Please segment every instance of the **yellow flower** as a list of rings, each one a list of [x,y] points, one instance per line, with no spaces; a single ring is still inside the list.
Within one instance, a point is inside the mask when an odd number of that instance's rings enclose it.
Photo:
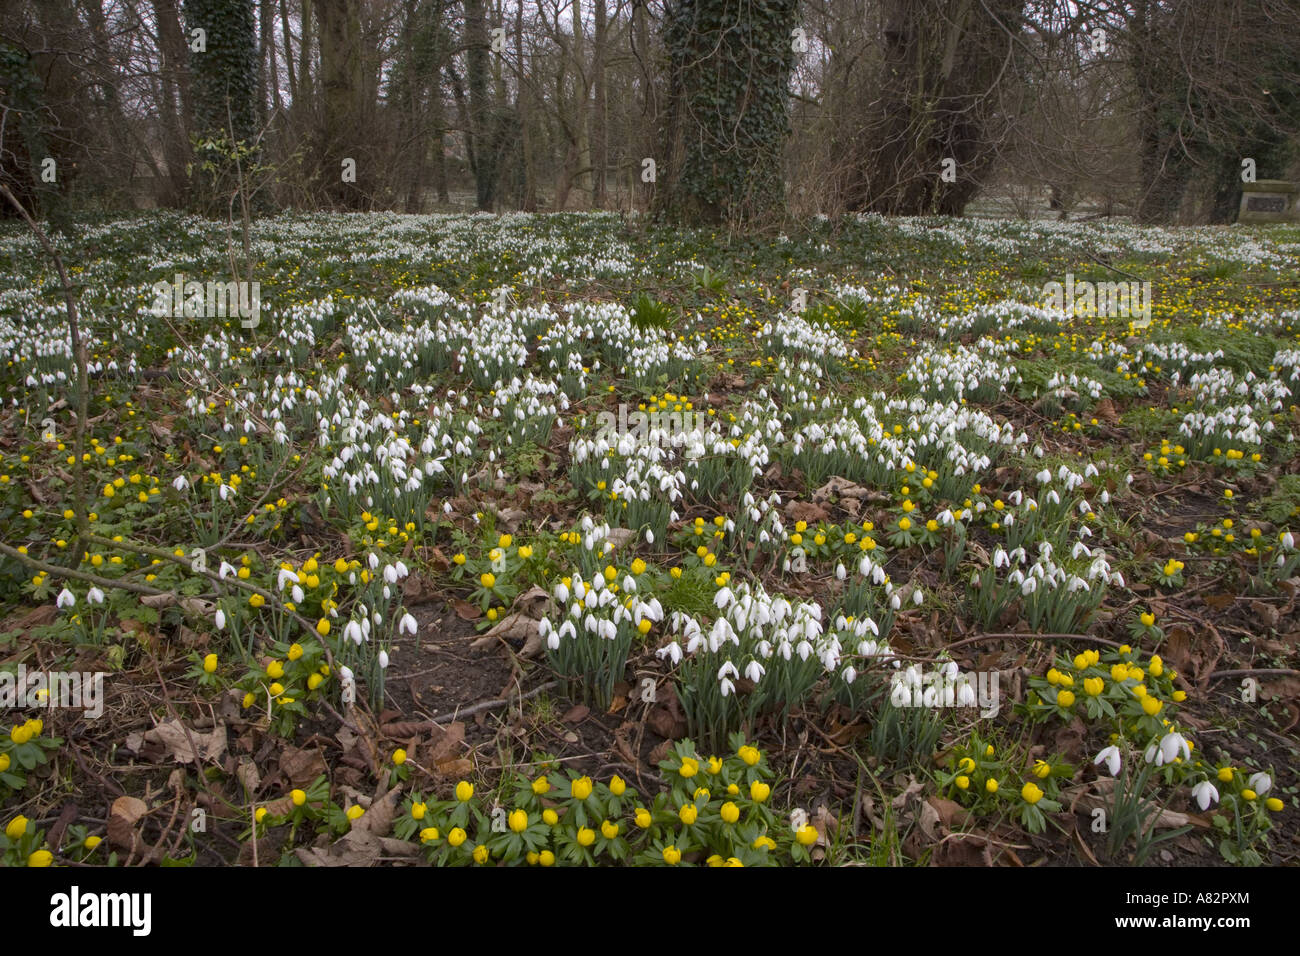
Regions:
[[[637,628],[638,632],[642,635],[648,634],[652,627],[652,621],[648,618],[644,618],[638,623]]]
[[[609,789],[614,796],[620,796],[626,791],[626,782],[620,777],[616,775],[610,780]]]
[[[50,866],[53,861],[53,854],[48,850],[43,849],[33,852],[28,858],[28,867],[42,868]]]
[[[28,820],[25,816],[19,815],[9,822],[5,829],[6,836],[12,841],[18,841],[26,832],[28,824]]]
[[[273,680],[278,680],[284,676],[284,671],[283,666],[278,660],[274,660],[266,667],[266,674]]]
[[[753,841],[752,846],[755,849],[759,849],[772,850],[776,849],[776,843],[770,838],[766,836],[759,836]]]
[[[574,799],[581,800],[585,800],[591,795],[593,787],[593,783],[590,777],[584,776],[571,781],[571,795]]]
[[[619,833],[619,825],[608,820],[604,820],[601,825],[601,832],[605,839],[611,840],[617,837]]]
[[[1040,759],[1035,761],[1033,772],[1036,777],[1040,779],[1046,779],[1051,773],[1051,765],[1045,761]]]
[[[472,856],[474,862],[481,865],[488,862],[489,858],[489,852],[488,847],[484,844],[479,844],[474,850]]]
[[[706,859],[706,864],[711,868],[719,868],[724,866],[724,859],[718,854],[713,854]]]
[[[549,808],[543,811],[542,818],[547,825],[553,826],[558,823],[558,815],[555,810]]]
[[[975,761],[969,757],[963,757],[959,763],[959,769],[960,769],[967,773],[973,772],[976,767]]]
[[[1159,712],[1163,706],[1161,701],[1156,697],[1148,695],[1142,699],[1142,706],[1145,713],[1150,716],[1153,716]]]
[[[243,709],[252,706],[256,699],[254,694],[250,691],[245,694],[242,701]]]
[[[397,748],[392,755],[392,760],[395,765],[400,766],[406,762],[407,758],[407,752],[401,748]]]
[[[265,603],[265,599],[261,594],[255,593],[249,597],[249,604],[254,608],[261,608]],[[242,571],[248,569],[240,569]]]
[[[0,754],[0,773],[4,773],[9,769],[11,761],[8,754]]]
[[[1217,779],[1221,782],[1229,783],[1233,779],[1234,773],[1233,769],[1230,767],[1223,767],[1218,770]]]
[[[1173,701],[1181,703],[1186,700],[1187,695],[1185,691],[1179,690],[1174,690],[1171,695]]]
[[[634,816],[635,823],[638,827],[644,829],[649,827],[652,821],[651,815],[647,809],[643,808],[636,808]]]
[[[671,845],[664,848],[662,852],[663,859],[670,865],[675,865],[679,863],[682,856],[681,851]]]
[[[468,801],[473,797],[474,791],[473,785],[467,781],[462,780],[458,782],[455,788],[455,795],[458,801],[463,803]]]
[[[1066,690],[1060,690],[1057,695],[1057,703],[1059,707],[1066,708],[1072,706],[1075,701],[1075,696],[1072,691]]]
[[[630,568],[633,575],[641,575],[646,569],[646,565],[645,561],[638,557],[632,561]]]
[[[448,834],[447,839],[450,846],[454,847],[458,847],[464,843],[467,838],[465,830],[459,827],[454,827]]]
[[[258,807],[254,814],[256,822],[260,823],[267,816],[268,812],[267,807]]]
[[[756,748],[746,745],[739,748],[738,755],[748,766],[755,766],[761,758],[760,752]]]
[[[313,691],[317,689],[323,681],[324,679],[322,675],[318,673],[312,673],[307,680],[307,685],[308,689]]]
[[[354,822],[364,815],[365,809],[358,804],[354,804],[347,808],[346,815],[350,821]]]
[[[806,824],[797,830],[795,834],[796,841],[801,845],[806,846],[811,846],[816,842],[819,834],[815,827],[810,824]]]
[[[509,815],[508,822],[509,828],[516,833],[524,832],[528,825],[528,813],[522,809],[516,809]]]
[[[998,788],[998,781],[994,778],[989,778],[986,782],[985,787],[986,791],[991,794],[997,792]]]
[[[738,807],[734,802],[728,801],[721,806],[720,810],[720,814],[723,821],[728,824],[734,824],[739,818],[740,812]]]
[[[1265,802],[1266,807],[1271,811],[1276,812],[1280,812],[1284,807],[1283,801],[1275,797],[1273,798],[1268,798]]]
[[[539,862],[541,866],[546,867],[552,866],[556,860],[553,852],[549,850],[544,850],[539,853]]]
[[[98,836],[93,835],[85,838],[83,845],[89,850],[93,850],[102,842],[102,838]]]
[[[1140,620],[1143,625],[1147,627],[1153,626],[1155,622],[1154,614],[1147,612],[1140,613]],[[1166,567],[1166,574],[1170,573],[1167,565]]]
[[[1023,799],[1028,803],[1032,805],[1037,803],[1043,796],[1043,792],[1037,785],[1032,782],[1026,782],[1022,788],[1021,794]]]
[[[759,781],[753,781],[750,786],[750,798],[756,802],[761,803],[766,801],[770,795],[771,789],[769,785]]]
[[[1073,662],[1074,667],[1078,670],[1085,670],[1089,665],[1089,660],[1086,654],[1080,653],[1074,657]]]
[[[306,795],[304,791],[300,789],[293,789],[290,795],[292,803],[296,807],[300,807],[305,803]]]
[[[1152,655],[1148,668],[1149,675],[1157,677],[1163,673],[1163,660],[1157,655]]]
[[[683,824],[690,825],[696,822],[698,810],[694,804],[684,804],[679,810],[679,817]]]
[[[440,833],[436,827],[429,827],[420,830],[419,837],[422,842],[431,842],[440,838]]]
[[[1105,687],[1103,678],[1099,677],[1085,678],[1083,683],[1084,689],[1089,696],[1096,697],[1103,693]]]
[[[543,775],[535,779],[531,784],[531,789],[533,793],[540,796],[545,794],[550,791],[551,786],[546,777]]]
[[[682,765],[678,771],[679,775],[688,779],[694,776],[698,773],[699,767],[698,761],[693,758],[687,757],[682,759]]]
[[[420,802],[412,803],[411,812],[412,819],[418,821],[423,820],[427,812],[427,804]]]
[[[968,789],[970,782],[970,778],[965,775],[960,775],[955,778],[954,782],[959,789],[964,790]]]
[[[1242,789],[1241,794],[1242,798],[1248,801],[1254,801],[1257,797],[1257,793],[1251,789]]]
[[[204,657],[203,664],[203,670],[210,674],[216,671],[218,664],[218,656],[214,653],[210,653]]]
[[[489,572],[485,572],[479,576],[481,584],[484,588],[490,589],[494,587],[496,581],[494,573]]]
[[[715,775],[721,771],[723,766],[723,761],[718,756],[710,756],[708,764],[708,773]]]

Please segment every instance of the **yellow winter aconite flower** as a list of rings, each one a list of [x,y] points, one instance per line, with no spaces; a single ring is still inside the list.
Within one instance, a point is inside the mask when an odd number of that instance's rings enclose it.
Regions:
[[[5,833],[8,838],[13,841],[19,840],[26,832],[28,824],[28,820],[25,816],[19,815],[10,821],[6,826]]]
[[[1104,679],[1100,677],[1093,677],[1089,678],[1085,678],[1083,684],[1085,692],[1090,696],[1095,697],[1103,693],[1105,688]]]
[[[365,811],[364,808],[357,804],[354,804],[347,808],[346,815],[350,820],[354,822],[364,815]]]
[[[1159,712],[1163,705],[1159,699],[1149,695],[1142,698],[1142,706],[1145,713],[1149,716],[1153,716]]]
[[[682,853],[674,846],[671,845],[664,848],[662,854],[664,861],[670,865],[675,865],[679,863],[682,857]]]
[[[218,656],[214,653],[208,653],[203,660],[203,670],[210,674],[216,671],[218,664]]]
[[[537,795],[543,795],[549,792],[551,785],[544,775],[532,780],[531,787],[532,792]]]
[[[1223,767],[1218,770],[1217,779],[1221,782],[1229,783],[1233,779],[1234,773],[1233,769],[1230,767]]]
[[[695,776],[699,770],[699,766],[698,761],[693,758],[687,757],[682,759],[682,765],[678,771],[679,775],[688,779]]]
[[[810,824],[805,824],[796,831],[795,838],[800,845],[807,846],[813,845],[818,839],[818,831]]]
[[[494,574],[490,572],[485,572],[480,575],[480,582],[483,587],[489,589],[493,588],[496,582],[496,579]]]
[[[760,781],[753,781],[750,786],[750,798],[756,802],[761,803],[766,801],[770,795],[771,789],[769,785]]]
[[[528,825],[528,813],[522,809],[516,809],[509,815],[508,822],[509,828],[516,833],[524,832]]]
[[[989,778],[986,782],[985,787],[986,791],[991,794],[997,792],[998,788],[998,781],[994,778]]]
[[[543,811],[542,816],[543,821],[548,825],[554,826],[558,823],[559,817],[555,810],[549,808]]]
[[[626,782],[620,777],[616,775],[610,780],[608,787],[611,793],[615,796],[621,796],[626,790]]]
[[[682,823],[690,826],[696,822],[698,811],[694,804],[685,804],[679,809],[678,816]]]
[[[406,762],[407,758],[407,752],[401,748],[397,748],[392,755],[392,760],[395,765],[400,766]]]
[[[420,802],[414,802],[411,808],[411,818],[417,821],[423,820],[427,812],[427,804]]]
[[[1251,789],[1242,789],[1241,794],[1242,798],[1248,801],[1253,801],[1257,799],[1257,793]]]
[[[955,778],[954,782],[957,787],[962,790],[968,789],[970,782],[970,778],[965,775],[960,775]]]
[[[976,767],[975,761],[969,757],[963,757],[959,762],[959,769],[967,773],[973,772]]]
[[[93,850],[102,842],[102,838],[98,836],[93,835],[85,838],[83,845],[89,850]]]
[[[585,800],[591,795],[593,788],[593,783],[590,777],[584,776],[571,781],[571,795],[574,799],[581,800]]]
[[[728,801],[721,806],[720,811],[721,819],[728,824],[734,824],[739,819],[740,813],[738,806],[734,802]]]
[[[266,675],[273,680],[280,680],[284,675],[284,671],[282,663],[277,660],[273,660],[266,668]]]
[[[467,838],[467,834],[465,830],[459,827],[454,827],[448,834],[447,838],[448,844],[454,848],[462,845]]]
[[[484,864],[488,862],[489,858],[489,851],[487,845],[481,844],[474,849],[472,857],[476,864]]]
[[[38,868],[51,866],[53,859],[53,854],[48,850],[42,849],[34,852],[28,857],[28,867],[34,867]]]
[[[739,748],[738,755],[748,766],[755,766],[761,758],[760,752],[756,748],[746,745]]]
[[[440,834],[437,828],[433,827],[430,827],[420,830],[419,837],[422,842],[431,842],[440,838]]]
[[[1265,802],[1265,806],[1271,811],[1276,812],[1280,812],[1284,807],[1283,801],[1280,799],[1275,797],[1273,798],[1268,798]]]
[[[1036,777],[1040,779],[1046,779],[1051,773],[1051,765],[1043,760],[1036,760],[1033,768],[1033,772]]]
[[[256,699],[255,695],[250,691],[245,694],[242,701],[243,708],[247,708],[252,706]]]
[[[11,761],[8,754],[0,754],[0,773],[4,773],[9,769]]]
[[[293,789],[290,795],[292,803],[296,807],[300,807],[306,802],[306,795],[304,791],[300,789]]]
[[[608,820],[604,820],[601,825],[601,834],[608,840],[612,840],[618,836],[620,829],[618,824]]]
[[[539,862],[541,866],[546,867],[552,866],[556,860],[553,852],[549,850],[544,850],[539,853]]]
[[[1075,701],[1075,696],[1072,691],[1066,690],[1060,690],[1057,696],[1057,703],[1059,707],[1067,708],[1073,705]]]
[[[1144,626],[1149,627],[1153,626],[1155,622],[1154,614],[1147,612],[1140,613],[1140,621]],[[1166,567],[1166,574],[1171,574],[1168,564]]]

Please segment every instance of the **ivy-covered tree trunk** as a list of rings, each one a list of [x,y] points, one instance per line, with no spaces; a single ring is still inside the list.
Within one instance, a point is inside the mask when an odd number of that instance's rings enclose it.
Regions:
[[[191,90],[196,141],[195,160],[200,166],[196,199],[211,212],[224,212],[231,192],[238,188],[233,158],[235,150],[251,148],[257,137],[256,103],[258,59],[254,0],[185,0],[183,7],[187,31],[204,30],[204,48],[190,53],[192,75]],[[246,171],[256,160],[254,153],[241,153],[240,161]]]
[[[797,24],[797,0],[673,0],[665,9],[664,43],[669,57],[669,98],[664,156],[656,158],[659,188],[656,194],[657,210],[677,220],[707,223],[754,223],[784,214],[783,150],[789,133],[789,84],[795,56],[792,33]]]

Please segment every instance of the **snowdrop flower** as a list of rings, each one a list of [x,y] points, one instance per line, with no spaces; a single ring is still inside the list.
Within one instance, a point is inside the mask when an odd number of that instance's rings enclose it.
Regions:
[[[735,691],[734,683],[729,679],[723,679],[720,683],[720,692],[722,697],[725,698],[731,695]]]
[[[75,597],[71,591],[65,587],[60,593],[57,598],[56,602],[58,609],[69,608],[75,606]]]
[[[835,570],[836,580],[843,581],[847,578],[847,572],[843,563],[838,563]]]
[[[185,492],[190,486],[188,479],[183,475],[179,475],[173,482],[172,484],[175,490],[179,492]]]
[[[96,586],[92,586],[87,595],[87,600],[89,604],[103,604],[105,599],[104,593]]]
[[[1179,732],[1171,731],[1160,740],[1159,745],[1160,755],[1157,759],[1158,766],[1164,763],[1172,763],[1180,754],[1184,760],[1190,760],[1190,748],[1185,738]]]
[[[361,645],[363,638],[363,632],[361,627],[355,620],[351,620],[345,627],[344,636],[345,640],[350,639],[357,645]]]
[[[415,635],[418,629],[418,625],[416,619],[408,612],[402,618],[399,623],[399,633],[406,634]]]
[[[304,602],[305,598],[305,594],[300,585],[295,584],[292,589],[291,595],[295,604],[300,604]]]
[[[923,603],[924,597],[922,590],[920,588],[916,588],[912,594],[912,600],[915,605],[919,606]]]
[[[295,584],[299,584],[300,580],[297,574],[287,569],[281,568],[278,573],[277,580],[277,584],[278,590],[284,590],[290,583]]]
[[[226,617],[222,609],[218,608],[215,614],[215,624],[218,630],[224,630],[226,623]]]
[[[713,602],[718,609],[723,609],[731,605],[734,601],[734,596],[729,587],[723,586],[716,594]]]
[[[1261,772],[1257,772],[1248,779],[1248,787],[1256,792],[1257,796],[1262,796],[1271,790],[1272,786],[1272,779],[1265,773]]]
[[[1120,770],[1121,762],[1121,754],[1117,746],[1112,745],[1105,748],[1097,754],[1094,760],[1094,764],[1099,764],[1105,762],[1107,769],[1111,776],[1116,776]]]
[[[381,670],[386,670],[388,667],[390,662],[388,652],[381,650],[378,654],[378,662]]]
[[[219,566],[219,577],[224,580],[226,578],[230,575],[236,573],[236,569],[224,559]]]
[[[1211,803],[1217,803],[1219,799],[1219,794],[1217,790],[1209,780],[1203,780],[1192,789],[1192,794],[1198,805],[1202,811],[1207,810]]]
[[[398,578],[397,570],[395,566],[391,565],[386,565],[383,570],[383,577],[387,585],[395,584]]]
[[[766,671],[757,660],[753,660],[746,666],[745,673],[746,678],[756,684],[760,681]]]
[[[380,562],[377,554],[373,553],[368,554],[367,559],[370,570],[376,570]]]

